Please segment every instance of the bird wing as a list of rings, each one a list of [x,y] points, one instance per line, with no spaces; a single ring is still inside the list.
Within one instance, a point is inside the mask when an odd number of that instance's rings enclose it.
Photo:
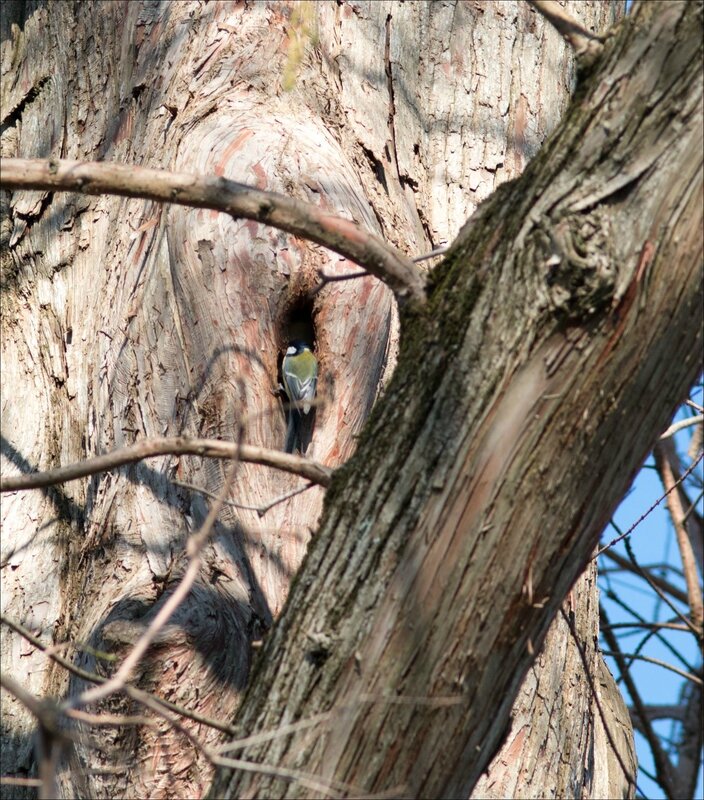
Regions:
[[[315,396],[317,381],[317,376],[314,375],[306,379],[302,380],[294,373],[290,371],[284,370],[283,375],[291,402],[296,406],[303,406],[304,414],[310,411],[310,404]]]

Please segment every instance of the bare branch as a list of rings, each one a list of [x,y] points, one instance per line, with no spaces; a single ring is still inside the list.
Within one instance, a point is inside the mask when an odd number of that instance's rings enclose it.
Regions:
[[[327,711],[296,722],[283,725],[271,731],[266,731],[248,736],[243,738],[237,738],[217,747],[215,752],[220,753],[241,749],[280,737],[291,735],[301,730],[305,730],[311,727],[322,725],[329,721],[332,715],[332,711]]]
[[[703,689],[688,682],[684,687],[681,697],[681,705],[684,711],[681,732],[677,746],[678,756],[676,779],[678,780],[678,789],[680,797],[695,797],[695,788],[703,757],[702,746],[704,739],[704,731],[702,727]],[[700,668],[699,675],[703,674]]]
[[[189,719],[233,736],[237,736],[241,733],[238,728],[216,719],[210,718],[176,704],[163,698],[126,683],[123,690],[129,697],[153,710],[155,704],[163,710],[170,711]],[[4,615],[0,615],[0,622],[6,625],[28,641],[35,647],[70,672],[83,680],[98,684],[103,684],[107,682],[107,678],[85,670],[76,666],[72,662],[56,653],[54,647],[46,644],[19,623]],[[286,734],[277,729],[276,731],[256,734],[260,742]],[[301,728],[320,723],[317,717],[307,721],[295,723]],[[249,742],[249,737],[245,741]]]
[[[323,288],[325,284],[333,282],[339,282],[366,277],[370,274],[365,270],[356,272],[337,275],[329,275],[320,271],[319,276],[323,284],[315,290],[316,292]]]
[[[36,778],[27,778],[4,775],[0,777],[0,785],[32,787],[41,787],[42,781]]]
[[[335,798],[348,797],[352,794],[361,796],[361,790],[352,785],[295,769],[220,756],[212,756],[212,763],[217,766],[249,772],[267,775],[298,783],[313,791]]]
[[[428,253],[411,258],[414,263],[418,263],[429,259],[437,257],[444,254],[450,250],[449,244],[435,249]]]
[[[697,522],[700,532],[701,528],[700,522],[701,518],[697,513],[697,508],[699,504],[704,496],[704,490],[702,490],[692,501],[683,516],[682,522],[686,522],[690,516],[693,516]]]
[[[609,651],[605,650],[602,654],[614,657],[620,653],[625,658],[632,660],[638,660],[650,663],[671,671],[699,686],[703,685],[702,679],[693,673],[682,670],[664,661],[640,654],[634,653],[621,653],[618,651]]]
[[[686,626],[680,624],[669,622],[654,623],[648,622],[638,622],[633,622],[613,623],[610,627],[611,630],[622,629],[629,629],[634,630],[643,629],[655,631],[662,630],[674,630],[686,632],[691,632]]]
[[[188,539],[186,550],[190,562],[182,578],[174,590],[168,597],[126,657],[115,674],[103,684],[88,690],[76,697],[67,699],[60,707],[64,712],[95,702],[123,689],[131,674],[161,630],[188,595],[197,577],[201,567],[200,554],[209,537],[215,522],[233,482],[240,462],[233,461],[226,475],[220,494],[209,511],[199,531]]]
[[[694,460],[672,487],[669,489],[650,506],[638,520],[626,531],[602,547],[598,549],[593,558],[596,558],[615,545],[615,544],[624,539],[671,493],[676,487],[680,485],[695,468],[703,458],[704,454],[699,454],[698,458]]]
[[[696,427],[691,437],[689,447],[687,453],[691,460],[696,456],[696,454],[702,450],[702,446],[704,442],[704,422],[700,422]]]
[[[366,277],[371,273],[366,270],[336,275],[329,275],[321,270],[318,273],[321,282],[311,293],[312,297],[316,295],[325,288],[328,283],[347,281]],[[414,257],[410,260],[415,264],[444,254],[449,250],[449,246],[443,246],[428,253]]]
[[[610,550],[603,553],[604,556],[612,561],[621,568],[637,575],[643,578],[643,572],[647,572],[649,578],[652,583],[678,601],[686,604],[688,600],[687,594],[671,583],[663,578],[650,572],[647,567],[637,565],[615,552]]]
[[[365,270],[337,275],[330,275],[320,270],[318,273],[321,283],[311,291],[310,296],[314,297],[326,287],[328,283],[347,281],[367,277],[370,273]]]
[[[70,709],[66,712],[66,716],[86,723],[93,726],[102,727],[139,726],[154,726],[154,720],[143,716],[136,716],[105,714],[98,715],[89,713],[76,709]]]
[[[704,421],[704,415],[700,414],[677,422],[670,425],[664,433],[660,437],[661,440],[667,439],[679,431],[691,426],[697,425],[703,421]]]
[[[290,735],[298,731],[329,722],[334,722],[334,716],[346,710],[356,708],[364,704],[410,705],[424,707],[436,708],[454,706],[467,701],[467,695],[451,695],[435,697],[431,696],[423,696],[372,694],[363,693],[351,701],[333,706],[330,710],[296,722],[281,726],[274,730],[251,735],[245,738],[236,739],[218,747],[216,751],[222,753],[258,744],[281,736]]]
[[[677,485],[670,459],[662,446],[658,444],[654,449],[654,457],[663,485],[667,492],[667,503],[675,530],[684,573],[692,622],[699,632],[700,640],[704,629],[704,604],[702,600],[701,587],[698,579],[696,561],[688,533],[683,523],[684,511],[679,492],[673,491]]]
[[[612,602],[619,606],[640,623],[642,628],[646,628],[647,632],[637,647],[637,652],[641,651],[647,642],[654,637],[664,647],[690,672],[695,671],[687,659],[671,641],[669,637],[664,636],[661,628],[656,624],[647,626],[647,620],[630,605],[609,588],[605,594]],[[650,572],[640,567],[627,540],[626,547],[631,561],[630,565],[633,572],[647,581],[655,592],[674,612],[677,618],[682,619],[685,624],[681,627],[687,632],[695,632],[691,622],[676,609],[661,592],[662,590],[654,585]],[[630,669],[630,662],[625,666]],[[686,604],[686,595],[683,600]],[[668,623],[673,621],[668,619]]]
[[[629,539],[625,539],[625,546],[629,557],[636,569],[660,598],[698,639],[700,639],[700,632],[689,618],[682,613],[671,601],[667,596],[653,581],[649,573],[641,569],[637,562]]]
[[[673,719],[681,722],[683,720],[686,710],[681,702],[680,704],[660,705],[656,705],[650,704],[644,707],[648,720],[667,719]],[[637,715],[633,715],[635,723],[639,724],[640,721]],[[615,627],[613,624],[611,627]]]
[[[218,751],[241,748],[273,739],[291,735],[301,730],[326,723],[332,717],[332,712],[325,712],[303,720],[239,739],[235,739],[217,750],[211,750],[204,745],[166,711],[171,711],[232,735],[237,735],[237,730],[230,725],[204,717],[126,683],[122,690],[135,700],[153,711],[189,739],[213,765],[261,772],[299,783],[327,795],[338,796],[332,784],[315,775],[295,770],[281,770],[274,766],[235,759],[223,758]],[[107,679],[81,669],[54,653],[50,653],[48,646],[15,621],[3,616],[0,620],[25,638],[36,647],[73,673],[86,680],[101,684],[107,683]],[[355,706],[363,702],[374,702],[382,698],[388,702],[411,702],[415,704],[445,705],[458,703],[458,697],[434,698],[384,698],[364,696],[349,706]],[[95,716],[68,709],[67,715],[81,718],[92,724],[113,724],[113,719],[107,715]],[[120,722],[136,724],[143,721],[141,718],[124,717],[118,718]],[[341,791],[356,791],[356,787],[345,784],[336,784]],[[9,785],[22,780],[7,776],[2,780]],[[25,784],[34,786],[42,784],[38,779],[28,779],[36,782]],[[145,724],[151,724],[151,720],[144,720]]]
[[[697,511],[697,501],[691,502],[682,478],[680,458],[674,443],[671,439],[660,442],[658,446],[667,457],[674,480],[677,484],[677,492],[681,506],[684,510],[680,520],[688,536],[694,557],[698,566],[700,575],[704,575],[704,521]],[[702,486],[698,473],[693,473],[692,478],[692,485]],[[692,441],[696,437],[692,436]],[[701,450],[697,451],[701,454]]]
[[[278,228],[321,245],[357,263],[391,288],[400,302],[411,299],[420,304],[425,302],[424,277],[411,261],[392,246],[352,221],[327,213],[316,206],[275,193],[264,191],[220,177],[207,177],[112,163],[98,163],[51,159],[0,159],[1,186],[6,189],[37,189],[53,191],[72,191],[88,194],[111,194],[223,211],[235,218],[245,218]]]
[[[604,37],[593,33],[587,29],[576,20],[555,0],[528,0],[531,6],[543,16],[563,37],[578,55],[588,54],[594,56],[601,51]]]
[[[240,509],[255,511],[261,519],[270,509],[283,502],[306,491],[317,484],[311,483],[305,485],[297,488],[283,494],[259,506],[248,505],[228,500],[224,501],[226,505]],[[216,500],[217,495],[203,488],[184,482],[175,480],[171,482],[177,486],[197,492]]]
[[[313,791],[335,798],[347,796],[358,791],[356,787],[337,781],[329,780],[321,776],[299,770],[291,769],[263,763],[258,763],[240,759],[235,759],[222,756],[205,745],[179,722],[149,700],[144,703],[187,738],[205,757],[212,765],[269,775],[300,784]],[[285,726],[299,729],[295,726]]]
[[[298,475],[326,488],[331,480],[332,470],[309,459],[278,451],[247,445],[241,445],[220,440],[192,439],[181,437],[156,437],[146,439],[128,447],[66,466],[45,472],[14,476],[0,476],[0,492],[41,488],[77,479],[100,472],[110,470],[154,456],[170,454],[188,454],[221,459],[232,459],[264,465]]]

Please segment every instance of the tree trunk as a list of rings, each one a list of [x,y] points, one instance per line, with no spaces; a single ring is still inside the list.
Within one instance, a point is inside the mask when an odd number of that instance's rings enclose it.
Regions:
[[[432,274],[429,307],[403,316],[399,364],[384,401],[376,407],[355,456],[326,497],[327,510],[284,614],[271,634],[238,721],[246,727],[269,728],[331,708],[337,723],[323,734],[312,730],[243,751],[248,759],[300,768],[367,793],[402,791],[421,797],[464,797],[471,791],[502,737],[511,702],[550,619],[584,565],[620,496],[697,372],[701,330],[697,319],[701,301],[701,5],[650,4],[640,7],[591,68],[563,124],[516,184],[500,188],[464,228],[446,259]],[[301,790],[272,776],[237,773],[215,787],[228,796],[290,796]],[[667,367],[667,384],[654,378]],[[420,695],[439,704],[414,702]]]
[[[620,96],[606,124],[593,96],[584,92],[548,156],[537,158],[527,179],[482,209],[433,280],[430,309],[404,318],[401,367],[388,387],[398,332],[391,292],[370,277],[331,284],[312,296],[319,275],[357,270],[323,249],[250,222],[134,200],[17,193],[3,215],[3,472],[53,468],[152,435],[187,433],[282,447],[286,423],[276,391],[282,347],[299,330],[313,335],[321,366],[321,398],[308,454],[333,468],[347,461],[380,389],[387,392],[353,464],[340,473],[293,599],[265,649],[241,722],[251,732],[339,706],[332,728],[275,740],[249,756],[349,783],[362,793],[403,786],[414,796],[468,795],[504,735],[511,703],[552,616],[583,566],[610,511],[696,368],[680,337],[695,308],[696,234],[689,226],[701,186],[692,177],[692,120],[683,112],[700,86],[678,90],[694,44],[684,39],[674,60],[661,48],[680,9],[669,8],[641,45],[657,68],[639,84],[623,66],[638,43],[619,36],[594,74],[619,77],[606,100],[624,87],[681,120],[676,142],[636,114],[619,153],[616,135],[629,120]],[[450,240],[482,200],[525,167],[565,109],[572,78],[571,56],[556,33],[524,3],[337,3],[14,5],[3,21],[3,155],[104,159],[218,174],[306,199],[380,233],[411,256]],[[52,642],[74,642],[77,664],[104,673],[91,647],[121,655],[159,608],[184,570],[184,541],[206,516],[207,498],[173,480],[217,492],[224,479],[220,463],[167,457],[44,492],[19,493],[3,499],[3,612]],[[199,584],[144,663],[139,684],[202,714],[229,720],[240,701],[249,672],[250,648],[279,614],[318,522],[323,491],[312,488],[260,514],[230,507],[221,515]],[[571,637],[558,621],[514,709],[514,726],[478,793],[615,795],[629,785],[599,729],[603,722],[582,677],[566,688],[555,663],[583,665]],[[65,796],[197,796],[210,781],[206,761],[172,726],[158,728],[84,734],[61,781]],[[37,695],[74,693],[83,686],[3,627],[2,664]],[[9,699],[3,705],[3,772],[30,772],[32,717]],[[305,481],[241,463],[231,500],[257,507]],[[592,574],[574,599],[576,626],[594,670],[596,606]],[[308,792],[298,784],[236,775],[229,796]],[[594,29],[607,29],[618,4],[573,4],[569,8]],[[541,751],[540,705],[553,697],[556,738]],[[669,361],[678,363],[668,387],[653,387],[652,374]],[[187,719],[184,726],[209,745],[221,734]],[[577,221],[584,226],[578,253],[563,248]],[[532,783],[516,771],[516,754],[534,763]],[[128,711],[127,700],[115,699],[104,707]],[[672,269],[662,272],[667,246]]]

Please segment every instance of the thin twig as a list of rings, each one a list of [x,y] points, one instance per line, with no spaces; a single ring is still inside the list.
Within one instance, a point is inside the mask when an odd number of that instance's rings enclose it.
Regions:
[[[352,796],[348,796],[347,800],[410,800],[414,795],[410,792],[409,787],[405,784],[399,784],[381,792],[372,794],[366,793]]]
[[[691,631],[684,625],[669,622],[651,623],[643,621],[644,622],[632,622],[614,623],[610,625],[610,629],[640,629],[659,630],[663,629],[680,631],[689,633]]]
[[[4,775],[0,777],[0,785],[34,787],[39,787],[42,785],[42,781],[37,778],[26,778]]]
[[[639,565],[634,566],[633,563],[616,552],[612,551],[607,551],[602,554],[621,568],[641,577],[643,572],[648,572],[650,581],[672,597],[680,602],[686,604],[688,600],[687,594],[671,583],[658,575],[652,575],[647,567]]]
[[[240,760],[221,758],[220,753],[262,743],[329,722],[335,712],[368,703],[402,704],[435,707],[445,707],[463,702],[467,699],[464,695],[452,695],[435,697],[402,695],[364,694],[352,701],[334,709],[294,723],[231,741],[215,750],[209,749],[167,712],[171,711],[232,735],[237,735],[236,729],[231,726],[203,717],[126,683],[121,689],[130,697],[153,711],[186,736],[214,765],[251,771],[261,771],[272,776],[299,782],[311,789],[335,796],[335,787],[343,793],[358,792],[358,788],[345,784],[320,783],[323,779],[309,773],[256,764]],[[2,615],[0,620],[25,638],[41,651],[82,679],[105,685],[107,679],[79,668],[56,653],[48,653],[48,647],[21,625]],[[74,711],[67,711],[69,715],[83,719],[92,724],[109,724],[124,722],[149,724],[151,720],[133,717],[112,718],[108,715],[95,716]]]
[[[362,694],[353,700],[334,706],[331,710],[297,722],[282,726],[272,731],[252,735],[248,737],[229,742],[217,748],[218,752],[226,752],[243,748],[247,746],[259,744],[279,736],[288,735],[315,725],[320,725],[333,720],[335,714],[367,704],[402,705],[411,705],[422,707],[440,708],[457,705],[468,700],[465,695],[429,696],[370,694]]]
[[[682,518],[682,522],[685,523],[691,515],[695,514],[698,506],[704,496],[704,489],[699,492],[699,493],[693,500],[685,512]],[[698,517],[698,514],[695,516]]]
[[[415,264],[444,254],[450,250],[449,244],[435,249],[428,253],[413,257],[412,260]]]
[[[73,191],[85,194],[111,194],[223,211],[236,219],[244,218],[272,226],[317,243],[355,262],[389,285],[400,302],[411,299],[421,304],[425,302],[424,277],[411,261],[389,244],[352,221],[333,215],[314,205],[219,177],[179,173],[114,163],[97,163],[52,159],[0,159],[1,186],[6,189],[36,189],[54,191]]]
[[[407,695],[385,694],[378,693],[374,694],[365,693],[360,695],[354,704],[358,703],[378,703],[392,705],[406,705],[423,706],[433,708],[442,708],[461,704],[467,702],[467,696],[462,694],[458,695],[441,695],[437,696],[425,695]]]
[[[284,767],[219,756],[213,756],[212,763],[217,766],[237,770],[262,774],[298,783],[313,791],[320,792],[332,798],[341,798],[350,794],[361,794],[359,788],[343,782],[326,779],[322,776],[318,776],[298,770]]]
[[[673,612],[690,630],[697,638],[701,638],[699,632],[690,619],[680,612],[661,589],[656,585],[647,572],[640,570],[642,576],[663,601]],[[637,571],[640,569],[629,540],[625,540],[625,545],[628,555]]]
[[[163,711],[169,711],[237,738],[241,731],[236,727],[218,720],[205,716],[126,683],[123,690],[129,697],[153,710],[156,703]],[[73,674],[86,681],[98,684],[107,683],[107,678],[85,670],[76,666],[71,662],[55,653],[50,652],[50,648],[20,624],[4,615],[0,615],[0,621],[23,637],[39,650]],[[240,741],[249,744],[270,740],[291,733],[286,725],[271,731],[265,731],[243,739],[233,740],[231,745],[236,747]],[[320,724],[322,715],[318,715],[294,724],[290,728],[295,730]]]
[[[680,669],[668,663],[661,660],[635,653],[626,653],[619,651],[623,657],[632,660],[638,660],[654,664],[671,671],[699,686],[704,685],[704,682],[697,676],[689,672]],[[614,657],[617,653],[614,651],[608,651],[604,650],[602,654]]]
[[[310,297],[314,298],[330,283],[352,280],[368,277],[370,273],[365,270],[338,275],[329,275],[321,270],[317,273],[321,281],[310,293]]]
[[[690,465],[675,484],[653,503],[629,529],[599,549],[593,557],[595,559],[616,544],[627,537],[643,520],[647,518],[652,511],[678,486],[682,483],[695,468],[704,456],[703,452]]]
[[[66,716],[88,724],[93,726],[102,727],[137,726],[154,726],[154,720],[141,716],[135,716],[104,714],[97,715],[82,711],[78,709],[70,709],[66,712]]]
[[[590,31],[575,19],[555,0],[527,0],[532,6],[552,25],[575,51],[579,55],[587,53],[595,55],[601,51],[604,37]]]
[[[189,740],[204,756],[210,763],[216,766],[268,775],[274,777],[298,783],[313,791],[319,792],[330,797],[337,798],[349,793],[359,791],[356,787],[336,781],[328,780],[320,776],[293,769],[239,759],[234,759],[221,756],[201,742],[198,738],[184,727],[178,720],[174,719],[157,706],[147,703],[152,710],[164,719]]]
[[[370,273],[365,270],[356,272],[336,275],[329,275],[321,271],[318,273],[321,280],[323,281],[323,285],[317,288],[316,292],[323,288],[324,285],[328,283],[345,281],[368,277]]]
[[[318,791],[333,798],[360,792],[357,787],[337,782],[328,782],[323,778],[309,773],[236,759],[225,758],[205,746],[178,721],[169,714],[164,706],[184,716],[235,736],[237,730],[232,727],[187,711],[158,697],[125,683],[121,690],[165,720],[189,739],[213,765],[265,774],[291,781],[297,782],[313,791]],[[314,717],[289,725],[230,742],[228,747],[237,748],[281,737],[324,722],[328,714],[321,714]],[[107,683],[106,679],[80,669],[54,653],[51,658],[80,677],[103,685]],[[46,651],[46,646],[22,626],[3,616],[2,621],[25,637],[40,650]]]
[[[266,731],[230,741],[216,748],[216,753],[224,753],[229,751],[242,749],[246,747],[263,743],[279,737],[287,736],[308,728],[321,725],[330,720],[333,712],[324,712],[288,725],[283,725],[271,731]]]
[[[649,720],[664,719],[673,719],[682,722],[686,711],[682,704],[650,704],[645,707],[647,714]]]
[[[157,437],[145,439],[125,448],[120,448],[109,453],[91,458],[66,466],[47,471],[15,476],[0,476],[0,492],[41,488],[77,479],[156,456],[171,454],[188,454],[221,459],[234,459],[276,468],[303,477],[314,483],[328,487],[332,474],[332,470],[312,460],[275,450],[211,439],[192,439],[184,437]]]
[[[370,273],[366,270],[356,272],[337,275],[330,275],[321,271],[318,274],[321,280],[321,284],[316,287],[312,293],[313,296],[317,295],[328,283],[338,282],[368,277]],[[449,246],[443,246],[428,253],[413,257],[410,261],[417,263],[442,255],[449,250]]]
[[[669,650],[676,659],[689,671],[693,671],[693,668],[687,660],[671,642],[668,638],[663,635],[657,627],[652,627],[638,646],[639,652],[652,637],[656,638],[662,646]],[[628,604],[612,591],[608,591],[606,595],[610,600],[642,623],[647,621],[640,615]],[[683,629],[687,632],[691,632],[691,628],[683,625]]]
[[[265,504],[260,506],[255,506],[239,503],[234,501],[226,500],[225,504],[239,509],[255,511],[261,519],[271,508],[293,497],[306,491],[317,484],[309,483],[304,486],[296,488],[277,497]],[[173,480],[172,483],[177,486],[197,492],[213,499],[217,497],[215,494],[203,488],[181,481]]]

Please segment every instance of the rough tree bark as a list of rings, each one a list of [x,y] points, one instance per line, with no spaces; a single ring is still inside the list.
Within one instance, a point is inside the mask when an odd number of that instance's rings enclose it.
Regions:
[[[378,405],[356,455],[327,496],[327,510],[285,614],[271,635],[239,718],[244,725],[268,727],[340,705],[339,722],[323,736],[313,731],[246,750],[248,757],[304,768],[373,793],[401,787],[413,796],[466,796],[487,764],[505,728],[510,703],[530,661],[529,642],[540,641],[553,612],[584,565],[612,509],[699,367],[701,284],[701,4],[649,4],[638,8],[590,70],[556,135],[515,184],[501,188],[464,228],[446,260],[432,275],[429,309],[404,315],[399,364],[384,402]],[[269,777],[248,774],[221,781],[215,787],[229,796],[294,796],[298,790]],[[456,706],[432,708],[390,701],[397,695],[463,698]],[[308,638],[312,630],[325,639],[324,654]],[[660,386],[656,374],[668,367],[668,383]]]
[[[675,59],[660,47],[681,8],[672,7],[657,24],[640,11],[636,27],[615,40],[588,85],[620,99],[605,122],[585,91],[549,156],[537,159],[529,177],[484,208],[434,278],[430,312],[405,317],[401,367],[354,464],[341,472],[290,609],[268,645],[241,722],[246,730],[271,727],[340,703],[331,728],[276,741],[251,757],[346,781],[364,793],[401,785],[412,795],[467,795],[504,734],[513,697],[555,610],[582,567],[605,519],[692,375],[694,359],[682,356],[668,386],[652,388],[657,366],[681,356],[685,311],[695,302],[696,232],[686,226],[702,184],[685,184],[697,160],[687,157],[699,82],[678,91],[694,47],[683,28]],[[3,155],[104,159],[220,174],[299,197],[361,222],[413,256],[454,238],[460,226],[501,181],[518,175],[565,110],[572,60],[554,31],[523,3],[289,4],[15,4],[3,27]],[[3,469],[49,468],[152,434],[189,433],[281,446],[285,420],[273,393],[282,345],[291,330],[314,331],[326,404],[319,410],[309,455],[333,467],[348,459],[377,394],[387,383],[396,346],[393,302],[387,289],[370,278],[330,285],[310,299],[318,274],[356,270],[323,250],[253,223],[143,202],[34,193],[13,196],[3,223]],[[217,491],[224,479],[221,464],[173,457],[53,489],[3,499],[3,611],[55,642],[75,641],[120,654],[154,613],[182,572],[184,538],[203,520],[207,501],[172,478]],[[240,701],[249,669],[250,646],[279,614],[320,515],[322,490],[313,489],[259,515],[229,508],[212,541],[201,582],[144,665],[141,684],[202,713],[229,718]],[[513,726],[510,755],[496,758],[481,793],[580,793],[593,798],[631,791],[619,765],[609,767],[594,701],[582,677],[567,689],[555,664],[581,664],[568,634],[554,625],[553,656],[542,655],[514,713],[549,717],[551,696],[556,745],[536,722]],[[80,742],[62,785],[67,796],[195,796],[210,780],[204,758],[164,724]],[[80,685],[3,629],[3,663],[37,695],[75,693]],[[304,482],[241,464],[232,500],[257,506]],[[31,717],[6,700],[6,771],[29,770]],[[595,671],[593,580],[576,594],[577,625]],[[234,796],[304,791],[298,786],[257,779],[254,785],[218,788]],[[574,13],[597,30],[614,21],[610,4],[579,4]],[[386,691],[422,698],[453,695],[450,707],[378,701]],[[209,744],[220,734],[187,719],[185,725]],[[655,112],[627,116],[629,92]],[[585,227],[573,253],[567,236],[578,219]],[[90,651],[77,650],[78,664],[101,671]],[[623,61],[640,46],[651,69]],[[674,265],[666,282],[661,270],[667,246]],[[670,114],[680,129],[674,143],[664,122]],[[296,56],[298,39],[311,45],[302,61]],[[305,31],[314,10],[318,33]]]

